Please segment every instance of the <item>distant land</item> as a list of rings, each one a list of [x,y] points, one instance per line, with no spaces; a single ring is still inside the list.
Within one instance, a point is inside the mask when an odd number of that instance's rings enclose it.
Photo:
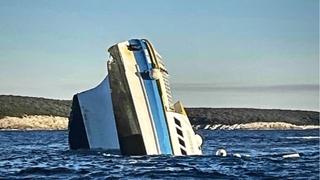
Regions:
[[[194,127],[203,129],[300,129],[312,127],[319,127],[319,112],[313,111],[290,110],[268,109],[236,108],[186,108],[191,123]],[[34,97],[4,95],[0,95],[0,129],[66,129],[67,121],[71,108],[71,100],[58,100]]]

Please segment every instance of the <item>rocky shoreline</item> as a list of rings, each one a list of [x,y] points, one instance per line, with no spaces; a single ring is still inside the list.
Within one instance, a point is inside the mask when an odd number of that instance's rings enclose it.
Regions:
[[[227,130],[244,129],[310,129],[319,128],[319,119],[320,113],[316,111],[288,110],[274,109],[234,108],[211,108],[200,107],[196,108],[186,108],[187,113],[191,123],[195,129]],[[68,125],[68,117],[70,113],[72,101],[68,100],[58,100],[34,97],[4,95],[0,95],[0,130],[11,130],[15,129],[20,130],[66,130]]]
[[[254,122],[250,123],[240,124],[229,125],[217,124],[197,125],[194,126],[194,129],[199,130],[197,129],[216,130],[299,130],[316,129],[320,129],[320,126],[318,125],[296,125],[288,123],[282,122]]]
[[[0,119],[0,130],[67,130],[68,126],[68,118],[64,117],[54,116],[32,115],[32,116],[28,115],[29,116],[17,117],[10,117],[6,116],[6,117]]]
[[[0,130],[68,130],[68,118],[64,117],[54,116],[32,115],[27,116],[19,117],[10,117],[6,116],[6,117],[0,119]],[[202,129],[211,130],[297,130],[316,129],[320,129],[320,125],[296,125],[288,123],[282,122],[251,122],[253,123],[237,124],[230,125],[220,124],[213,124],[193,125],[194,129],[198,130]]]

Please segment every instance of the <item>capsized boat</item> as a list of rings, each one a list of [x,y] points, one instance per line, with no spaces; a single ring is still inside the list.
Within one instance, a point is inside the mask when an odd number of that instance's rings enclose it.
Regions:
[[[176,155],[198,155],[202,154],[201,148],[202,138],[197,134],[193,130],[183,106],[180,101],[173,103],[169,81],[169,75],[167,70],[159,53],[155,50],[150,42],[144,39],[132,39],[130,40],[116,44],[109,48],[110,57],[107,63],[108,74],[104,80],[95,88],[76,94],[73,98],[72,109],[69,119],[69,143],[70,149],[100,149],[123,155],[157,155],[161,154]]]

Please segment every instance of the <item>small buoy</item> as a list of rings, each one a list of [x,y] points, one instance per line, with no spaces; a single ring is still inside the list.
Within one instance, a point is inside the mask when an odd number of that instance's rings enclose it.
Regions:
[[[234,158],[235,157],[241,158],[241,155],[238,153],[233,154]]]
[[[220,156],[225,157],[227,156],[227,151],[224,149],[218,149],[216,152],[216,156]]]
[[[284,158],[299,158],[300,157],[299,153],[292,153],[294,154],[289,154],[281,156]]]

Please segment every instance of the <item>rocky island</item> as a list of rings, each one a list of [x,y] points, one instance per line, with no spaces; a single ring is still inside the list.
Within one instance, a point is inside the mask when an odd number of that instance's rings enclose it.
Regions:
[[[319,128],[319,112],[313,111],[290,110],[268,109],[236,108],[186,108],[190,120],[195,129],[209,129],[213,130],[222,129],[228,130],[241,129],[309,129]],[[58,100],[32,97],[5,95],[0,95],[0,130],[66,130],[68,125],[68,118],[71,107],[71,100]]]

